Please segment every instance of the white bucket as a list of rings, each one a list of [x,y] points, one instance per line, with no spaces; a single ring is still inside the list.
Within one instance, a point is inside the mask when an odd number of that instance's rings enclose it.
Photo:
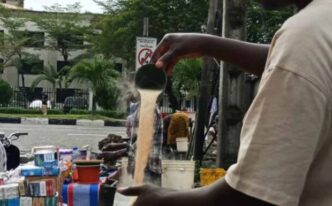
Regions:
[[[188,138],[186,137],[178,137],[180,138],[176,138],[177,151],[180,152],[187,152],[188,150]]]
[[[162,187],[179,190],[187,190],[192,188],[194,184],[194,179],[195,163],[194,161],[178,160],[162,160]]]

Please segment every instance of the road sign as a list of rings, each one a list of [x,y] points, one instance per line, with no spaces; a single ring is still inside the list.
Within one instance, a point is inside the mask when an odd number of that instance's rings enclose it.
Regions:
[[[142,37],[137,37],[136,46],[136,69],[137,69],[142,66],[149,63],[157,44],[157,40],[156,38]]]

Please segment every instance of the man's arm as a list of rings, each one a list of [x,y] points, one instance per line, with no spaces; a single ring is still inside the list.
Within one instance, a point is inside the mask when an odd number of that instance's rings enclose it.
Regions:
[[[177,206],[187,205],[196,206],[262,206],[272,206],[272,204],[263,201],[252,197],[237,191],[232,188],[228,185],[224,179],[222,179],[207,187],[200,188],[188,191],[180,191],[168,190],[149,185],[138,187],[133,187],[126,189],[119,189],[118,191],[123,194],[129,196],[139,196],[134,206],[141,206],[145,205],[154,206],[170,206],[168,205]]]
[[[268,203],[256,198],[247,195],[236,190],[229,186],[225,180],[223,179],[222,179],[213,184],[205,189],[208,191],[206,191],[209,196],[210,201],[208,205],[215,206],[219,206],[221,202],[225,206],[229,205],[258,206],[272,206],[272,204]]]
[[[264,70],[269,48],[269,45],[264,45],[245,42],[206,34],[188,33],[177,33],[173,34],[167,34],[160,43],[155,51],[151,61],[159,68],[163,68],[170,75],[175,65],[180,59],[187,58],[193,58],[205,56],[209,56],[241,67],[246,72],[260,76]]]
[[[263,73],[265,66],[268,53],[270,46],[266,45],[250,43],[242,41],[214,36],[205,37],[206,41],[210,48],[205,48],[205,56],[211,56],[215,57],[220,60],[236,65],[240,67],[245,71],[252,74],[259,76]]]

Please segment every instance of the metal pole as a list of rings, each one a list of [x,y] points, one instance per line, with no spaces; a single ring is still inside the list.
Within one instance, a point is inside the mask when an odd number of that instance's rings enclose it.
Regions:
[[[149,35],[149,18],[148,17],[144,17],[143,22],[143,35],[144,37],[148,37]]]
[[[205,130],[209,123],[208,121],[210,112],[209,109],[209,104],[211,99],[213,74],[214,69],[216,69],[216,65],[214,59],[209,57],[204,57],[203,60],[204,61],[203,68],[201,76],[199,97],[198,106],[196,126],[194,138],[195,138],[194,151],[194,160],[202,160],[203,156],[203,150],[205,138]],[[220,35],[215,28],[216,17],[217,12],[219,12],[222,4],[219,0],[210,0],[208,17],[207,30],[208,34]]]
[[[236,162],[240,141],[240,135],[242,124],[242,120],[252,100],[252,92],[253,88],[251,83],[247,80],[246,75],[238,68],[233,65],[222,63],[220,69],[219,105],[218,143],[217,166],[227,169],[231,165]],[[246,31],[245,27],[246,11],[247,2],[242,0],[223,0],[223,37],[242,40],[246,38]]]

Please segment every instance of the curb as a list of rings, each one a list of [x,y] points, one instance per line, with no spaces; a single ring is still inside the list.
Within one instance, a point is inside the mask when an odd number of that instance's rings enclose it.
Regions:
[[[103,127],[104,125],[104,120],[92,120],[80,119],[79,121],[78,119],[76,125],[79,126],[88,126]]]
[[[77,124],[77,120],[75,119],[48,119],[48,124],[51,125],[75,125]]]
[[[21,118],[9,118],[3,117],[5,118],[0,118],[0,123],[8,123],[17,124],[21,124]]]
[[[48,125],[48,119],[46,118],[21,118],[21,124],[30,125],[37,125],[35,124],[42,125]]]
[[[125,125],[125,121],[123,120],[116,120],[112,121],[108,120],[100,120],[74,119],[57,119],[49,118],[51,119],[45,118],[11,118],[4,117],[0,118],[0,123],[16,124],[35,125],[69,125],[74,126],[72,125],[81,126],[102,127],[107,126],[120,127],[124,127]]]

